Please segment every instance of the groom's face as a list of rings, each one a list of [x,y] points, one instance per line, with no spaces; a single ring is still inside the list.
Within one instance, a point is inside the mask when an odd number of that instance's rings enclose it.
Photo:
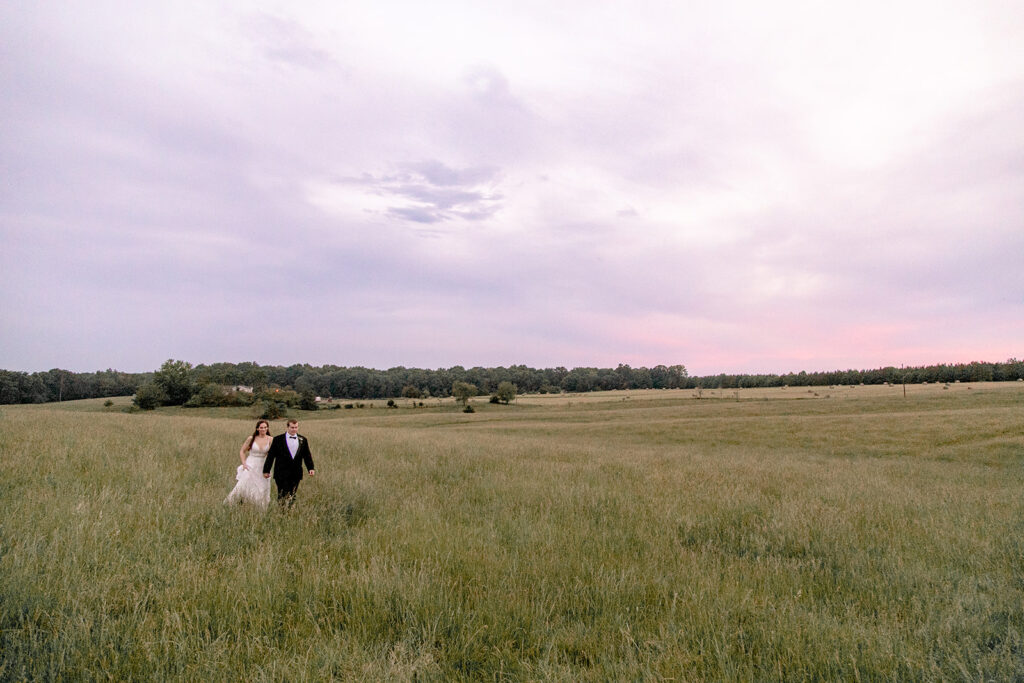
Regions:
[[[295,435],[297,433],[298,425],[297,423],[288,423],[286,426],[287,433],[291,435]]]

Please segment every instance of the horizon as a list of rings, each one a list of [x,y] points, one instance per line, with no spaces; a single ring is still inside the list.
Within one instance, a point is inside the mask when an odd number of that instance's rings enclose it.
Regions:
[[[1024,149],[1024,16],[1013,2],[869,2],[846,8],[791,0],[770,5],[734,0],[710,6],[659,0],[626,10],[576,1],[556,4],[451,0],[420,6],[388,0],[354,8],[318,0],[282,5],[252,0],[217,7],[194,2],[161,6],[108,0],[86,6],[8,3],[0,9],[3,183],[0,187],[0,368],[157,368],[166,359],[256,358],[261,365],[332,364],[350,367],[506,367],[511,359],[533,368],[683,365],[695,376],[969,363],[1024,354],[1024,187],[1020,172]]]
[[[804,368],[779,372],[737,372],[721,371],[706,373],[694,373],[683,363],[674,364],[660,363],[649,365],[641,365],[623,364],[635,369],[649,369],[659,366],[671,367],[675,365],[682,365],[686,370],[686,377],[712,377],[720,375],[733,376],[784,375],[805,373],[809,375],[839,372],[867,372],[889,368],[908,369],[948,366],[968,366],[973,364],[994,365],[1021,362],[1015,356],[1000,361],[980,360],[918,364],[886,364],[869,367],[856,367],[817,369]],[[189,364],[193,369],[201,366],[208,367],[219,364],[239,365],[245,363],[252,363],[258,367],[274,367],[287,368],[293,365],[308,365],[313,368],[320,369],[330,366],[345,369],[359,368],[377,372],[386,372],[400,368],[410,370],[441,371],[459,367],[469,370],[476,368],[492,369],[524,366],[528,369],[541,371],[563,368],[569,371],[582,368],[615,369],[619,364],[603,366],[585,365],[575,365],[531,366],[527,364],[519,363],[486,366],[458,364],[444,366],[428,367],[409,365],[396,365],[385,368],[359,365],[340,365],[336,363],[328,363],[316,365],[308,363],[293,363],[289,364],[261,363],[254,361],[216,361],[204,363],[192,363],[184,359],[165,359],[165,361],[183,361]],[[22,370],[7,368],[0,368],[4,371],[32,374],[56,371],[63,371],[75,374],[93,374],[111,371],[127,374],[142,374],[154,372],[160,369],[159,365],[152,369],[146,370],[125,370],[111,366],[98,370],[74,370],[64,367],[52,367],[45,370]]]

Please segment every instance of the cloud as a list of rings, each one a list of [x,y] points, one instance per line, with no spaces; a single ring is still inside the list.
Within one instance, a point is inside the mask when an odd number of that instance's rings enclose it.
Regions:
[[[922,14],[914,4],[869,3],[855,12],[798,2],[778,5],[655,3],[626,13],[613,6],[446,2],[418,7],[385,2],[341,13],[335,3],[313,2],[269,11],[264,3],[169,5],[153,9],[113,0],[85,9],[19,5],[1,9],[0,120],[6,183],[0,184],[0,296],[13,303],[0,312],[0,367],[35,369],[78,363],[78,368],[152,369],[168,357],[373,365],[684,363],[694,372],[793,370],[893,362],[972,360],[978,354],[1020,355],[1024,296],[1022,224],[1022,26],[1012,8],[956,1]],[[288,335],[268,322],[284,314],[297,317],[308,334]]]
[[[252,41],[257,50],[269,61],[286,66],[318,71],[335,65],[335,61],[328,50],[317,46],[317,37],[296,20],[260,12],[244,17],[241,22],[241,29]]]
[[[449,167],[437,160],[398,164],[393,173],[375,175],[366,173],[356,178],[343,178],[332,184],[340,187],[340,192],[321,186],[317,201],[322,206],[329,206],[334,200],[336,207],[345,202],[359,204],[354,209],[372,213],[381,213],[399,220],[425,224],[460,222],[478,222],[495,216],[501,209],[502,194],[497,190],[501,174],[496,167],[482,166],[459,169]]]

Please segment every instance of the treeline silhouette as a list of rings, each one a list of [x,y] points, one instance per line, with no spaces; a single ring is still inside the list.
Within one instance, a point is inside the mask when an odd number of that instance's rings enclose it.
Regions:
[[[39,403],[81,399],[132,395],[142,383],[151,379],[153,373],[123,373],[111,369],[90,373],[77,373],[60,369],[54,369],[49,371],[30,373],[0,370],[0,404]]]
[[[198,391],[208,385],[243,386],[258,390],[276,387],[324,397],[356,399],[378,399],[401,396],[408,387],[415,388],[421,396],[448,397],[456,381],[474,384],[481,395],[492,394],[503,380],[515,384],[519,393],[572,393],[607,390],[652,389],[738,388],[898,383],[1011,381],[1024,380],[1024,361],[1013,358],[1001,363],[978,362],[899,368],[892,366],[868,370],[844,370],[774,374],[724,374],[691,377],[683,365],[638,367],[620,364],[615,368],[578,367],[569,369],[563,367],[536,369],[521,365],[489,368],[457,366],[435,370],[399,367],[382,370],[360,367],[295,365],[287,366],[263,366],[250,362],[188,366],[192,386]],[[60,369],[32,373],[0,370],[0,404],[37,403],[131,395],[154,378],[154,373],[122,373],[111,369],[90,373],[76,373]]]

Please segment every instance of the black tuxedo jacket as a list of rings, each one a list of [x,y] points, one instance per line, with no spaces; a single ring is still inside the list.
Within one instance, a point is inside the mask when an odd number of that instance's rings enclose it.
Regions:
[[[307,470],[315,470],[308,440],[301,435],[297,435],[299,440],[299,446],[293,459],[286,440],[288,434],[280,434],[272,439],[268,454],[263,469],[264,474],[270,473],[273,467],[273,477],[279,488],[290,489],[303,479],[303,462]]]

